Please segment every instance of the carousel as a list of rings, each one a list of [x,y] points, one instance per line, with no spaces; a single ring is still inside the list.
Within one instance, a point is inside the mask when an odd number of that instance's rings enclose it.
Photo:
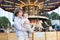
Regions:
[[[43,27],[46,29],[49,29],[47,27],[52,25],[49,25],[46,21],[50,19],[47,17],[46,16],[47,12],[51,11],[59,7],[60,5],[60,0],[0,0],[0,7],[7,11],[12,12],[14,12],[15,8],[19,7],[19,8],[23,9],[23,13],[28,13],[29,15],[29,19],[31,23],[33,26],[37,24],[37,26],[39,22],[40,25],[38,26],[42,27],[41,23],[44,23],[46,27],[47,28]],[[43,24],[43,26],[44,26],[44,25]]]

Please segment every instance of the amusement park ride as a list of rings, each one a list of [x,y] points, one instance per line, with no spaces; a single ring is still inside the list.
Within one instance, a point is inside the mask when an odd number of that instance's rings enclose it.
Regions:
[[[13,13],[14,9],[14,8],[19,7],[23,9],[23,7],[28,9],[28,10],[32,8],[33,10],[35,8],[37,11],[38,9],[42,12],[43,11],[50,11],[55,9],[59,7],[60,5],[60,0],[0,0],[0,6],[4,9],[10,11],[12,11]]]
[[[38,21],[36,20],[41,20],[45,21],[48,20],[48,16],[47,18],[45,14],[47,13],[45,12],[51,11],[59,7],[60,5],[60,0],[0,0],[0,7],[7,11],[12,12],[14,12],[15,8],[19,7],[19,8],[23,9],[24,14],[26,11],[29,15],[29,19],[31,23],[32,22],[34,24]]]

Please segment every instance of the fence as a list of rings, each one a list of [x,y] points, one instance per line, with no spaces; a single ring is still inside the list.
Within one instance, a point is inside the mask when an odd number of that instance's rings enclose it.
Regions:
[[[60,40],[60,32],[37,32],[33,33],[33,35],[28,39],[33,40]],[[0,33],[0,40],[17,40],[16,34],[14,33],[7,33],[9,34],[5,33]]]

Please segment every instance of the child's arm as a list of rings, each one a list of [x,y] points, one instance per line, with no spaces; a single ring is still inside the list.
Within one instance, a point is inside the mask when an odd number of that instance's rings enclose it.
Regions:
[[[28,32],[29,31],[31,33],[33,33],[34,32],[30,25],[27,25],[26,27]]]

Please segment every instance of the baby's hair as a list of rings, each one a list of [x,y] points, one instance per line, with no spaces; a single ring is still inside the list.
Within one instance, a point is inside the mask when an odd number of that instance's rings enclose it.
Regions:
[[[27,14],[29,13],[25,13],[23,14]]]
[[[29,13],[24,13],[23,15],[24,17],[24,14],[28,14]]]

